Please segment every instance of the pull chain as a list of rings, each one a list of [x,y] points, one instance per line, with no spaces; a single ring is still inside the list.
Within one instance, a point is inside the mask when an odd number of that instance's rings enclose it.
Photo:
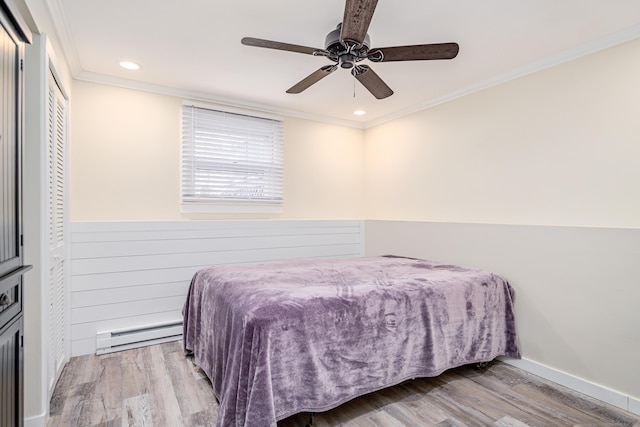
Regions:
[[[356,79],[354,74],[353,79],[353,97],[355,100],[356,96],[356,85],[355,83]]]

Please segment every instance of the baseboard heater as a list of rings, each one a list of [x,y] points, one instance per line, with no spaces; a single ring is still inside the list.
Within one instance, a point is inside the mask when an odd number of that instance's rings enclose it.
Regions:
[[[98,355],[167,342],[178,340],[182,338],[183,326],[183,321],[176,321],[166,322],[110,331],[98,332],[96,338],[96,354]]]

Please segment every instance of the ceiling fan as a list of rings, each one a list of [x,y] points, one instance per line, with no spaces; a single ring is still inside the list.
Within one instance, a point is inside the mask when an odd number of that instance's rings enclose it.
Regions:
[[[393,91],[369,66],[357,64],[364,59],[376,62],[452,59],[457,56],[460,46],[456,43],[447,43],[398,46],[382,48],[370,48],[370,38],[367,32],[378,0],[346,0],[343,21],[325,37],[325,49],[319,49],[297,45],[249,37],[245,37],[241,41],[242,45],[281,50],[326,57],[336,64],[323,66],[290,88],[286,92],[292,94],[300,93],[335,71],[339,67],[351,70],[351,74],[373,95],[378,99],[383,99],[392,95]]]

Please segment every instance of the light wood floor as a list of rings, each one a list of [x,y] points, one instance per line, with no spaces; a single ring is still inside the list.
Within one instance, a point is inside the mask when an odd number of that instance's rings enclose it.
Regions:
[[[315,415],[315,426],[426,426],[451,427],[470,426],[528,427],[541,426],[621,426],[640,427],[640,417],[558,386],[503,363],[496,362],[483,371],[468,367],[455,369],[435,378],[413,380],[385,390],[358,398],[333,410]],[[65,368],[52,397],[48,427],[134,426],[178,427],[183,426],[215,426],[217,406],[210,383],[202,371],[183,355],[180,341],[169,343],[100,356],[91,355],[73,358]],[[309,420],[309,414],[300,414],[277,423],[279,427],[303,427]]]

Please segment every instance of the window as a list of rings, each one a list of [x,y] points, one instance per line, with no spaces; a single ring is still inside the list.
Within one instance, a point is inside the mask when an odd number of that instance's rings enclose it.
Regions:
[[[182,135],[181,186],[182,210],[186,212],[282,212],[282,192],[283,172],[282,159],[283,121],[278,117],[255,116],[233,111],[221,111],[188,103],[184,103],[182,115]]]

